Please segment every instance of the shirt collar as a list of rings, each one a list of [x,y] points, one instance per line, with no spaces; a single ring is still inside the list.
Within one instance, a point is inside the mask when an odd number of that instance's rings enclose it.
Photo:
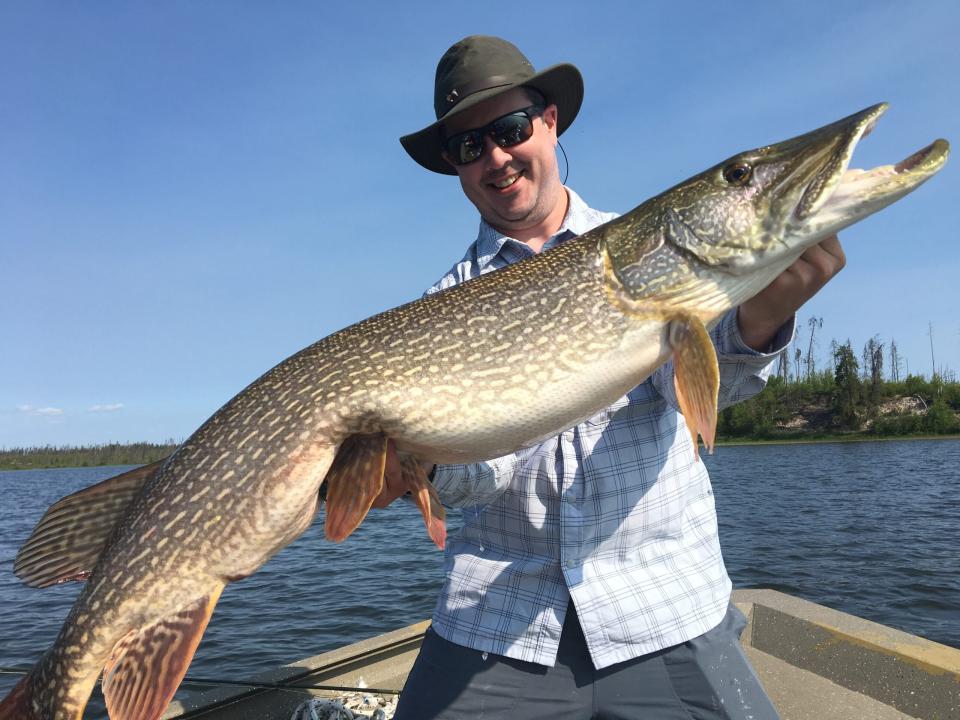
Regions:
[[[505,245],[509,245],[511,250],[532,255],[532,251],[523,243],[502,233],[494,228],[481,217],[476,247],[478,264],[482,267],[503,251]],[[559,229],[544,245],[545,250],[570,238],[583,233],[590,228],[587,205],[571,188],[564,186],[569,200],[567,212]]]

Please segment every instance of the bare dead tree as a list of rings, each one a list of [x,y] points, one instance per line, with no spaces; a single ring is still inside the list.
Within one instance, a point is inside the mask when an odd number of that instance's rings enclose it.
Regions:
[[[875,346],[871,364],[874,381],[878,383],[882,380],[883,372],[883,354],[884,344],[878,341],[876,346]]]
[[[875,403],[879,401],[880,393],[880,385],[882,381],[883,365],[883,345],[878,336],[875,336],[868,341],[868,346],[870,350],[869,365],[870,363],[870,393],[871,401]]]
[[[810,329],[810,336],[807,355],[807,377],[808,379],[812,377],[814,370],[814,365],[813,354],[815,334],[816,329],[822,328],[823,321],[822,317],[818,318],[814,316],[809,319],[807,324]]]
[[[893,382],[900,382],[900,372],[901,360],[898,353],[898,349],[895,340],[891,339],[889,348],[890,362],[890,375]]]
[[[788,381],[789,373],[789,352],[781,352],[778,361],[777,376],[786,382]]]

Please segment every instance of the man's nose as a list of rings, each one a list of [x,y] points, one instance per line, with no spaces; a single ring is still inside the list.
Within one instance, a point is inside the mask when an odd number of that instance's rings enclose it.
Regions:
[[[500,167],[504,165],[512,159],[512,155],[507,150],[496,143],[489,134],[484,136],[484,140],[485,146],[484,151],[484,155],[487,159],[487,165],[493,167]]]

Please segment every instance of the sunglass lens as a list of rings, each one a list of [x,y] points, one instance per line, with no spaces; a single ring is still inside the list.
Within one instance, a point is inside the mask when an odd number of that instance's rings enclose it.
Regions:
[[[477,131],[469,131],[448,138],[446,142],[446,147],[447,153],[456,164],[465,164],[474,161],[481,155],[483,148],[483,136]]]
[[[530,118],[523,114],[515,114],[500,118],[493,123],[491,128],[493,137],[500,147],[510,147],[521,143],[532,137],[532,124]]]

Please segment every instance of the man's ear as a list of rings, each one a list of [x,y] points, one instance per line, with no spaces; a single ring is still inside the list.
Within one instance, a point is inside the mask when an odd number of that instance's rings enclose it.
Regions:
[[[557,127],[558,115],[557,106],[554,104],[550,104],[545,107],[542,116],[544,124],[555,132]]]
[[[441,154],[444,160],[455,170],[457,169],[457,165],[450,160],[449,154],[445,151],[441,151]]]

